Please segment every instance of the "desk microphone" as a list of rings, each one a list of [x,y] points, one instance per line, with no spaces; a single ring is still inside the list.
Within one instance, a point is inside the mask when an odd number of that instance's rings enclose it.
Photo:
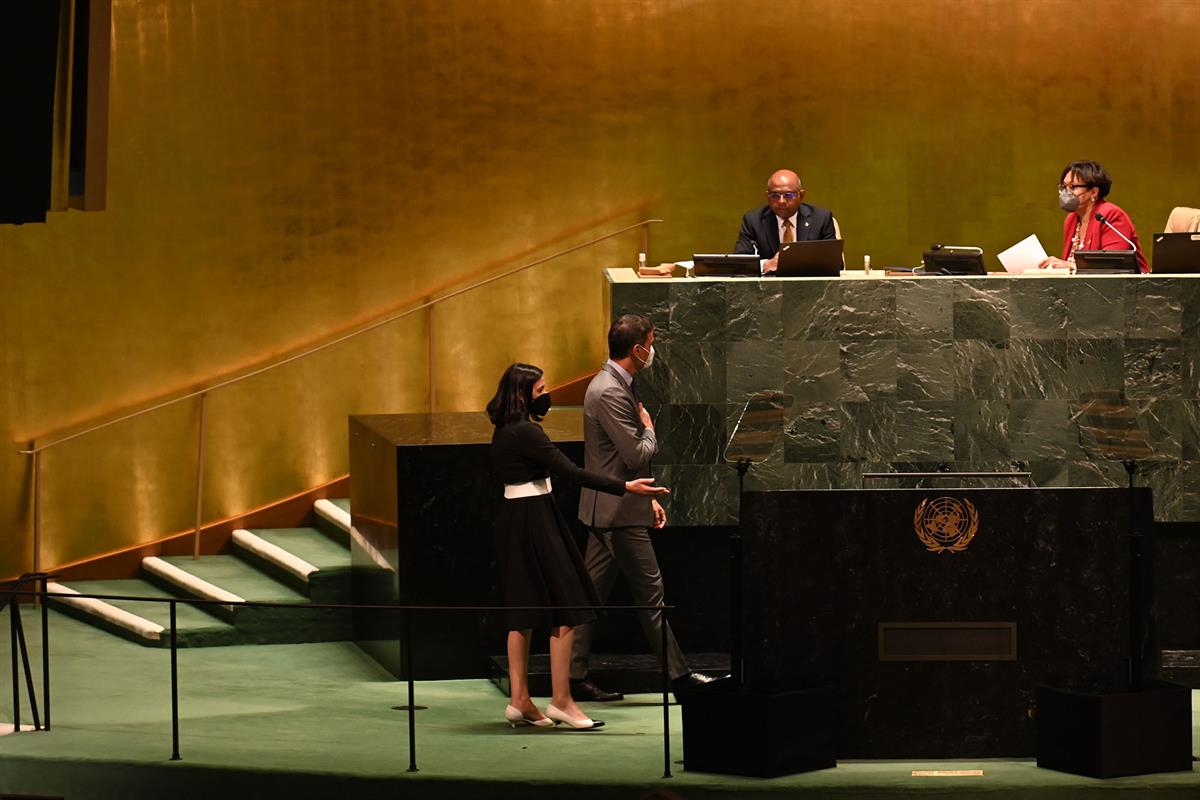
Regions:
[[[1135,262],[1137,248],[1135,244],[1118,229],[1107,220],[1104,215],[1100,213],[1095,213],[1095,219],[1105,225],[1106,225],[1119,235],[1124,241],[1130,245],[1130,249],[1135,252]]]

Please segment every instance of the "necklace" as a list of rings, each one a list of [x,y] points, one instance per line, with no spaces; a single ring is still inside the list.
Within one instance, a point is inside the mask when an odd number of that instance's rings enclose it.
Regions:
[[[1073,256],[1076,251],[1084,249],[1087,226],[1082,218],[1078,221],[1075,233],[1071,241],[1071,255]]]

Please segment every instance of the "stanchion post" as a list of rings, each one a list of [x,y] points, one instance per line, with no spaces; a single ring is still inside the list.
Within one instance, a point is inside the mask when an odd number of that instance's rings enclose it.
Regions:
[[[19,682],[17,622],[17,597],[14,589],[10,597],[11,610],[10,621],[11,656],[13,696],[13,703],[14,733],[21,732]]]
[[[26,689],[29,695],[29,702],[34,731],[42,730],[38,710],[35,687],[30,663],[26,638],[18,605],[14,602],[13,609],[15,616],[18,643],[20,648],[21,660]]]
[[[405,671],[407,680],[408,704],[408,717],[409,765],[407,772],[413,773],[418,771],[416,760],[415,715],[416,710],[415,699],[413,661],[412,612],[411,609],[406,609],[404,613],[404,650]]]
[[[41,587],[41,626],[42,660],[43,704],[44,712],[44,731],[51,731],[51,707],[50,684],[48,622],[48,576],[43,574],[40,579]]]
[[[665,604],[661,609],[660,669],[662,682],[663,730],[663,744],[664,766],[663,778],[671,778],[670,725],[669,697],[670,689],[670,679],[667,660],[669,624],[667,610]]]
[[[179,742],[178,674],[177,667],[177,603],[173,599],[170,603],[170,656],[171,678],[172,726],[172,736],[173,746],[171,760],[176,761],[181,760]]]

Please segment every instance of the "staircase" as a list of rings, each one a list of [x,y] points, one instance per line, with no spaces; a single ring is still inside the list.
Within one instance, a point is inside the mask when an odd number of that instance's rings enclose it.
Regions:
[[[304,605],[351,603],[349,534],[350,522],[348,499],[322,500],[313,504],[318,527],[240,530],[233,532],[231,553],[193,558],[189,556],[148,557],[143,560],[139,577],[133,579],[78,581],[50,584],[51,603],[63,612],[145,646],[169,647],[169,604],[127,600],[100,600],[75,597],[82,593],[154,598],[195,598],[215,600],[218,604],[200,606],[177,604],[176,645],[190,647],[343,640],[352,636],[349,610],[261,608],[234,605],[243,601]]]

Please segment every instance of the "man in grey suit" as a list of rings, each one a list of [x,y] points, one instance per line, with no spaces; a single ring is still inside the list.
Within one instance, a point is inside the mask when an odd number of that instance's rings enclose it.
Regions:
[[[653,363],[653,322],[638,315],[624,315],[614,321],[608,333],[609,359],[589,384],[584,401],[585,469],[628,480],[651,476],[650,463],[658,448],[652,419],[634,392],[633,376]],[[666,526],[666,512],[655,499],[632,494],[610,495],[583,488],[580,496],[579,519],[590,529],[585,559],[588,572],[601,598],[609,597],[618,569],[629,582],[635,605],[664,605],[663,582],[648,529]],[[577,626],[571,663],[571,689],[575,699],[599,701],[623,699],[620,693],[604,691],[587,677],[593,624]],[[713,679],[690,670],[668,625],[667,638],[667,667],[675,689]],[[656,655],[661,650],[663,612],[648,610],[638,612],[644,631]]]

